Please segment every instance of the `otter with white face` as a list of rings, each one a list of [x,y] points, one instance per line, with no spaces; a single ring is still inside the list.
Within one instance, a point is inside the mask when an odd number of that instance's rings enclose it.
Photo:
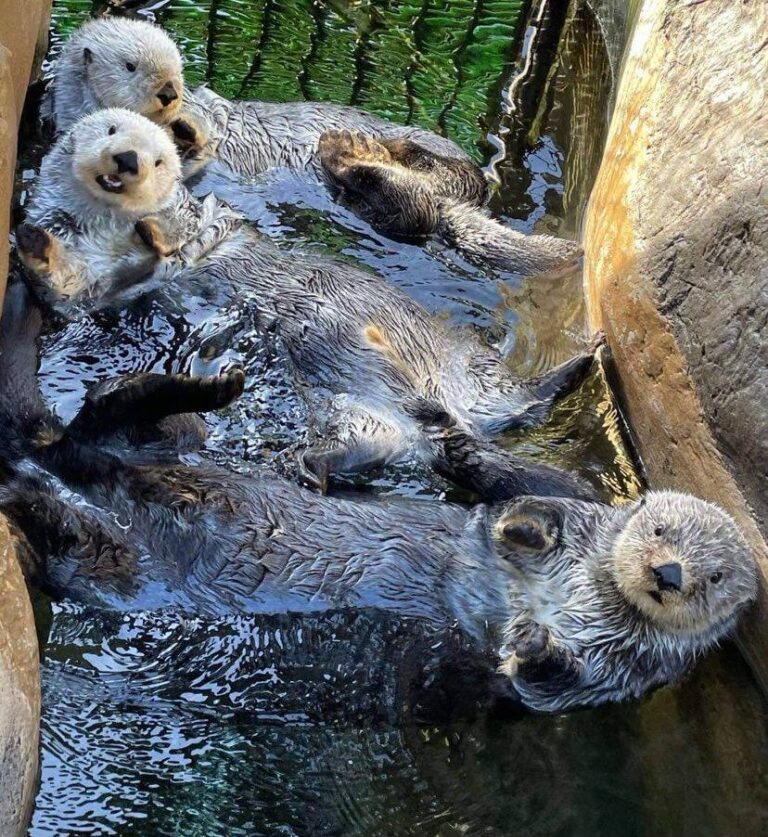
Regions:
[[[57,131],[67,130],[82,116],[102,108],[124,107],[160,123],[167,123],[177,116],[183,101],[183,75],[181,54],[172,39],[160,28],[143,21],[107,17],[91,21],[79,28],[66,42],[54,68],[55,74],[48,105],[54,119]]]
[[[508,589],[513,617],[507,621],[503,633],[506,645],[500,670],[509,675],[525,702],[545,711],[557,711],[585,703],[594,704],[641,695],[661,685],[679,680],[693,662],[730,632],[757,592],[757,570],[747,542],[730,516],[715,505],[679,492],[649,492],[644,499],[622,508],[567,499],[525,498],[512,502],[497,519],[493,531],[496,542],[505,549],[513,579]]]
[[[755,595],[754,575],[742,572],[743,557],[748,548],[732,520],[716,506],[698,501],[694,516],[691,498],[670,491],[650,494],[616,539],[612,552],[613,571],[622,592],[630,603],[652,623],[681,636],[703,633],[732,619],[735,602],[747,600]]]
[[[385,235],[422,240],[435,237],[481,266],[529,274],[572,266],[582,252],[576,243],[548,235],[525,235],[493,219],[483,208],[490,192],[482,170],[457,144],[428,130],[400,125],[353,107],[314,102],[230,102],[205,88],[185,92],[182,106],[180,81],[169,83],[179,98],[158,108],[157,73],[147,86],[125,78],[126,67],[138,67],[169,66],[169,48],[155,27],[132,20],[106,19],[87,24],[70,38],[55,68],[54,108],[58,126],[71,124],[72,115],[107,105],[121,105],[170,126],[182,153],[186,178],[215,160],[238,179],[255,177],[274,168],[298,170],[305,179],[332,187],[342,195],[346,205]],[[96,62],[95,43],[106,60]],[[126,51],[143,56],[139,64]]]
[[[125,109],[107,109],[98,111],[79,120],[56,143],[43,162],[37,184],[27,208],[27,218],[32,223],[39,223],[50,212],[65,212],[85,228],[110,222],[123,224],[151,212],[159,212],[171,203],[180,184],[181,171],[177,151],[165,131],[144,117]]]
[[[197,380],[185,375],[141,375],[104,382],[90,391],[79,414],[65,427],[47,410],[36,384],[36,341],[41,319],[14,287],[10,292],[0,331],[0,461],[10,478],[0,487],[0,508],[24,537],[25,570],[53,594],[116,609],[179,608],[190,613],[303,613],[374,608],[462,631],[503,679],[508,694],[533,710],[550,712],[640,697],[655,688],[679,680],[701,655],[728,634],[756,593],[756,566],[734,521],[716,506],[686,495],[657,491],[623,509],[595,502],[533,497],[473,509],[403,498],[362,502],[314,495],[289,482],[266,475],[234,473],[204,462],[184,467],[172,459],[136,468],[112,453],[115,433],[128,434],[179,414],[227,405],[243,389],[242,372]]]

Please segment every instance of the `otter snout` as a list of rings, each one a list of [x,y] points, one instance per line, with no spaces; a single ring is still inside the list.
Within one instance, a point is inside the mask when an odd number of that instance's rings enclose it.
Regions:
[[[121,152],[113,155],[113,159],[117,165],[118,173],[122,174],[126,172],[137,176],[139,172],[139,161],[137,153],[132,150]]]
[[[653,574],[659,591],[665,591],[672,590],[680,592],[682,588],[682,568],[679,563],[675,562],[652,568]]]
[[[168,81],[163,86],[156,94],[161,103],[164,108],[171,104],[171,102],[175,101],[180,97],[172,81]]]

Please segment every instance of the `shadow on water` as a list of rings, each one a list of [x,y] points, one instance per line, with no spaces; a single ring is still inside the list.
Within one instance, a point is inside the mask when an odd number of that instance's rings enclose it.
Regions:
[[[766,833],[768,804],[766,708],[745,667],[729,647],[709,657],[686,683],[637,704],[550,718],[529,716],[511,723],[485,719],[434,729],[402,723],[402,684],[409,658],[429,642],[415,625],[356,617],[193,620],[166,614],[105,614],[37,598],[38,627],[43,639],[42,781],[31,834],[78,833],[212,835],[224,834],[717,835]],[[159,0],[137,4],[166,27],[182,48],[190,83],[206,82],[226,96],[283,100],[306,98],[350,103],[449,135],[485,165],[493,188],[493,210],[515,229],[577,235],[602,146],[616,67],[591,8],[621,6],[611,0],[554,4],[534,27],[524,0],[362,0]],[[516,373],[532,375],[568,357],[587,343],[580,273],[526,278],[485,274],[434,244],[426,249],[383,239],[328,196],[282,171],[253,183],[235,183],[212,171],[194,187],[229,199],[265,233],[288,245],[333,254],[379,273],[459,328],[473,329],[500,348]],[[97,317],[46,336],[41,378],[46,397],[64,418],[73,415],[89,382],[136,367],[207,372],[250,356],[248,394],[211,421],[205,456],[242,470],[264,460],[290,474],[292,448],[305,438],[306,412],[267,343],[253,353],[254,329],[225,310],[216,323],[196,318],[195,300],[184,300],[175,317],[147,303],[115,316]],[[597,373],[559,406],[550,424],[534,433],[508,436],[504,444],[532,457],[579,470],[609,498],[632,497],[640,487],[601,373]],[[441,497],[452,490],[411,462],[366,479],[368,491]],[[71,30],[107,4],[94,0],[58,0],[54,3],[52,53]],[[229,338],[211,360],[206,341],[223,332]],[[36,175],[30,162],[20,173],[20,195]]]

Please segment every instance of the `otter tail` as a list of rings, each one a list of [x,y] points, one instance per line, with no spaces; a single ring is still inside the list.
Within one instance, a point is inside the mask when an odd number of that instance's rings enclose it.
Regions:
[[[441,206],[441,215],[437,233],[444,242],[458,251],[470,261],[481,266],[488,266],[526,275],[541,273],[557,269],[565,269],[577,264],[583,252],[576,242],[547,235],[527,235],[511,229],[494,219],[484,210],[466,203],[446,202]]]

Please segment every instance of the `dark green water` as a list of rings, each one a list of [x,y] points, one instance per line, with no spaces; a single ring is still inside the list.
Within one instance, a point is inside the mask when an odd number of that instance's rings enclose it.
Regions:
[[[108,615],[38,600],[39,628],[44,638],[42,774],[31,834],[344,835],[748,835],[768,832],[768,732],[765,705],[741,660],[730,647],[708,658],[688,682],[636,705],[506,723],[482,721],[446,729],[419,729],[394,722],[392,683],[409,626],[370,623],[366,618],[180,620],[168,615]],[[207,82],[226,96],[280,100],[307,98],[357,104],[398,121],[416,123],[452,137],[484,165],[496,187],[492,207],[517,229],[576,234],[601,150],[613,78],[600,29],[587,9],[574,3],[553,57],[544,58],[543,80],[525,101],[514,83],[538,38],[526,25],[528,4],[522,0],[327,0],[174,0],[146,4],[182,47],[189,83]],[[566,358],[586,342],[580,275],[526,278],[486,275],[435,246],[426,250],[385,240],[318,191],[282,173],[248,185],[203,179],[197,190],[214,189],[246,213],[264,232],[288,244],[308,245],[367,266],[461,328],[475,329],[501,348],[515,372],[530,375]],[[602,376],[595,374],[542,431],[506,441],[523,453],[579,470],[609,497],[631,497],[638,485]],[[241,469],[266,459],[281,467],[286,449],[303,438],[302,406],[281,395],[281,377],[265,357],[254,360],[246,397],[211,423],[207,455]],[[87,375],[71,375],[67,350],[52,337],[40,372],[46,395],[63,416],[72,414],[89,382],[131,364],[129,343],[116,354],[96,355]],[[441,498],[452,489],[408,462],[367,480],[373,491]],[[67,0],[54,3],[52,51],[84,19],[103,10],[105,3]],[[125,323],[126,333],[146,334],[147,323]],[[175,338],[152,323],[158,342]]]

